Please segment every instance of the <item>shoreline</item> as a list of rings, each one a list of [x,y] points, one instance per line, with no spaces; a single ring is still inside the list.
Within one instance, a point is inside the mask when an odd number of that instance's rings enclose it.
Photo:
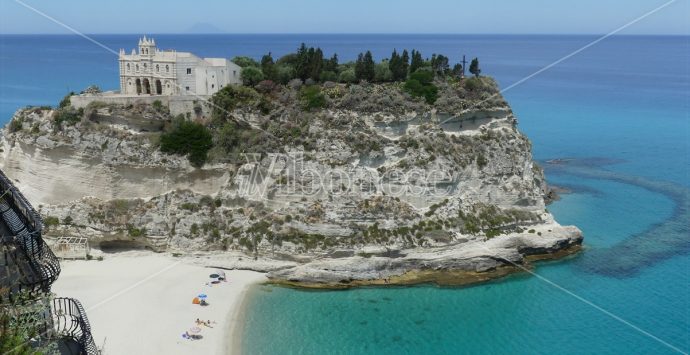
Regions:
[[[228,282],[208,286],[209,275],[217,269],[196,264],[193,258],[178,258],[168,255],[149,252],[124,252],[117,254],[104,254],[104,261],[63,261],[63,270],[52,291],[59,296],[78,297],[86,310],[91,324],[96,345],[103,348],[105,354],[151,353],[180,354],[200,353],[207,354],[228,354],[227,348],[233,346],[229,337],[237,324],[238,307],[242,307],[250,286],[267,280],[264,273],[245,270],[225,270]],[[197,319],[212,321],[212,327],[201,326],[201,340],[183,339],[181,335],[194,326]],[[192,304],[192,299],[199,293],[207,293],[209,306],[203,307]]]
[[[270,284],[303,289],[339,290],[362,287],[410,286],[424,284],[453,287],[477,284],[497,280],[532,269],[533,263],[545,260],[560,260],[576,254],[583,249],[579,243],[546,253],[535,250],[525,255],[521,264],[513,265],[506,261],[494,268],[481,271],[457,269],[411,269],[396,275],[391,274],[384,278],[353,280],[346,282],[300,282],[267,277],[268,273],[248,270],[224,269],[229,282],[212,285],[208,284],[210,274],[223,267],[208,266],[209,256],[174,257],[170,255],[138,251],[113,254],[103,254],[106,258],[102,261],[91,260],[65,261],[62,274],[53,287],[56,295],[80,298],[89,316],[97,346],[104,348],[104,353],[150,353],[183,354],[194,353],[217,354],[241,354],[246,318],[255,284]],[[193,326],[196,318],[213,321],[213,327],[200,326],[203,339],[192,341],[180,336]],[[210,306],[202,307],[192,304],[191,299],[199,293],[207,293]]]
[[[287,287],[300,289],[345,290],[354,288],[372,286],[411,286],[423,284],[430,284],[442,287],[453,287],[473,285],[496,280],[515,274],[524,273],[525,269],[529,270],[533,269],[533,262],[552,261],[564,260],[581,252],[583,248],[581,244],[576,244],[555,252],[526,255],[524,264],[519,267],[508,263],[491,270],[479,272],[462,270],[435,270],[425,269],[409,270],[399,275],[394,275],[384,279],[353,280],[347,283],[327,283],[294,281],[283,279],[269,279],[266,283]]]
[[[245,285],[242,295],[242,298],[236,301],[237,308],[236,306],[227,317],[231,320],[225,333],[229,335],[225,340],[224,349],[224,354],[229,355],[238,355],[242,354],[242,338],[244,331],[244,321],[247,315],[248,305],[251,299],[250,292],[250,288],[257,286],[259,283]]]

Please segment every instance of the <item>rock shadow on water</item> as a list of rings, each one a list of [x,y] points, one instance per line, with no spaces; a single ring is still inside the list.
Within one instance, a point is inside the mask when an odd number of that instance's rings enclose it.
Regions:
[[[687,223],[690,219],[690,189],[674,183],[656,180],[638,176],[632,176],[604,169],[604,166],[614,164],[621,161],[602,158],[590,158],[588,159],[556,159],[547,161],[544,165],[547,174],[562,174],[576,176],[591,179],[602,179],[635,186],[666,196],[674,202],[674,209],[672,215],[664,221],[653,225],[641,232],[637,233],[610,247],[594,249],[590,249],[574,262],[582,271],[612,277],[622,278],[635,276],[644,269],[676,256],[690,253],[690,228]]]

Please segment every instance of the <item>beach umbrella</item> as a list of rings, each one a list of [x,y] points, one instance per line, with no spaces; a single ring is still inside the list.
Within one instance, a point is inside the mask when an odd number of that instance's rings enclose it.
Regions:
[[[219,276],[220,275],[213,273],[215,274],[210,274],[209,277],[212,278],[218,278]]]
[[[199,294],[197,297],[201,299],[203,299],[207,298],[207,295],[202,293],[203,294]]]
[[[201,332],[201,328],[197,327],[194,327],[190,328],[189,332],[193,334],[197,334]]]

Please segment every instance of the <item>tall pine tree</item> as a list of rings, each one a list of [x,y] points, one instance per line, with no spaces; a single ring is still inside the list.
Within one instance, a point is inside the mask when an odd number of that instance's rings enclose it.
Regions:
[[[364,54],[360,53],[355,64],[355,75],[357,80],[362,81],[373,81],[375,77],[375,64],[373,60],[373,57],[370,51],[368,51]]]
[[[410,75],[411,74],[413,73],[424,65],[424,61],[422,57],[421,52],[414,50],[412,50],[412,55],[411,62],[409,70]]]
[[[295,68],[296,73],[298,78],[304,80],[308,78],[310,73],[309,68],[309,50],[303,42],[297,52],[297,62]]]
[[[478,58],[475,57],[471,62],[469,69],[469,72],[475,75],[475,77],[478,77],[480,75],[481,71],[479,64]]]
[[[372,53],[369,51],[367,51],[364,56],[364,79],[370,82],[373,82],[375,77],[375,63],[373,59]]]
[[[317,47],[313,52],[310,51],[311,54],[309,62],[310,72],[310,76],[313,80],[318,81],[323,68],[323,53],[321,49]]]
[[[401,75],[400,80],[406,80],[408,74],[409,68],[409,55],[407,50],[406,49],[402,51],[401,64]]]
[[[388,64],[389,65],[389,69],[391,72],[393,81],[396,81],[401,80],[400,75],[402,68],[402,59],[395,49],[394,49]]]
[[[267,53],[269,54],[263,56],[261,60],[261,69],[264,75],[265,79],[271,80],[275,81],[276,79],[277,73],[272,56],[271,52]]]

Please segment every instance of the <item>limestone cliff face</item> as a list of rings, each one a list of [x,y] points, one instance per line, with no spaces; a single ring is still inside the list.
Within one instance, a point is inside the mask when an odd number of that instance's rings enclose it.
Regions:
[[[582,238],[576,227],[560,227],[546,210],[543,198],[546,186],[542,170],[532,162],[530,141],[517,129],[517,121],[503,99],[483,100],[477,105],[453,101],[442,95],[436,108],[406,98],[397,105],[399,91],[372,86],[332,95],[327,109],[302,113],[289,105],[280,106],[267,115],[239,107],[231,115],[254,129],[271,133],[264,140],[276,136],[269,123],[289,119],[293,115],[309,116],[299,139],[287,143],[283,137],[278,150],[227,159],[215,152],[209,164],[197,170],[183,157],[160,153],[157,139],[170,118],[164,115],[148,115],[147,109],[104,106],[88,107],[76,124],[57,127],[55,110],[31,108],[19,111],[2,133],[0,165],[48,220],[54,235],[75,234],[91,236],[93,245],[115,240],[169,250],[237,250],[254,256],[298,261],[298,265],[273,274],[276,279],[333,284],[346,280],[381,278],[373,273],[396,276],[416,268],[471,270],[495,269],[508,260],[521,262],[524,255],[553,253],[579,244]],[[291,92],[286,88],[280,99],[289,103]],[[370,266],[367,272],[349,266],[357,264]],[[390,257],[393,252],[414,257]],[[497,255],[482,251],[489,246]]]

